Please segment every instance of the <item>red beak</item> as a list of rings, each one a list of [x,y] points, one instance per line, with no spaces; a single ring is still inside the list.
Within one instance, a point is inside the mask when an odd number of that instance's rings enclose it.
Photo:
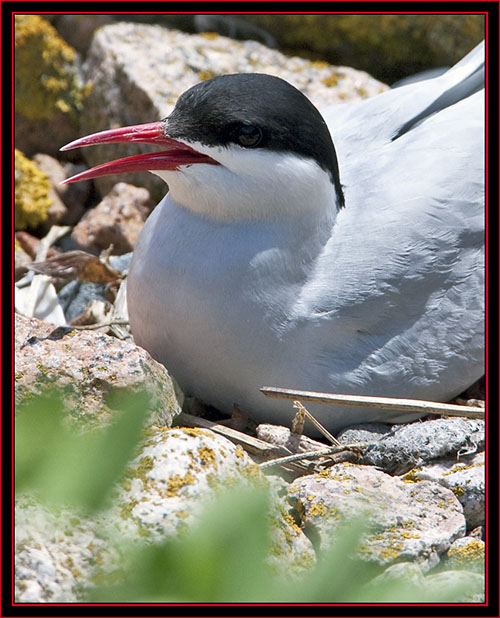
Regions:
[[[62,182],[66,184],[112,174],[130,172],[142,170],[176,170],[181,166],[196,163],[219,165],[217,161],[203,154],[176,140],[166,136],[164,130],[167,124],[163,121],[150,123],[102,131],[76,140],[62,147],[61,151],[98,144],[139,142],[164,146],[167,150],[132,156],[102,164],[80,173]]]

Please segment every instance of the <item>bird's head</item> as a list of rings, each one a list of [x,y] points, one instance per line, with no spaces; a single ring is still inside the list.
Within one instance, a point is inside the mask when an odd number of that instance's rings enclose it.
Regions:
[[[220,76],[195,85],[180,96],[172,113],[161,121],[104,131],[79,139],[65,146],[62,150],[97,144],[135,142],[157,144],[166,150],[138,155],[102,164],[67,179],[67,183],[107,175],[146,169],[161,177],[169,185],[171,197],[179,204],[202,215],[226,221],[263,220],[305,214],[319,203],[329,208],[344,206],[336,154],[328,128],[318,110],[301,92],[282,79],[264,74],[234,74]]]

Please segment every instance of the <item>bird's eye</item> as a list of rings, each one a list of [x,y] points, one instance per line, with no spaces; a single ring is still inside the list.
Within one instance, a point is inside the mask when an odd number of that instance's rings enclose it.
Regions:
[[[261,141],[263,136],[260,128],[252,125],[244,125],[238,130],[237,135],[237,139],[240,145],[246,147],[256,147]]]

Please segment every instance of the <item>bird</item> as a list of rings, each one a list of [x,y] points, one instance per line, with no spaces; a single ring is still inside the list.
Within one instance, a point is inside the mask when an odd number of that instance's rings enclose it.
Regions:
[[[64,149],[117,142],[141,142],[161,146],[165,149],[105,163],[66,180],[70,182],[130,171],[149,170],[165,181],[170,189],[146,221],[135,247],[127,281],[128,308],[133,339],[167,368],[185,394],[230,415],[236,405],[258,423],[288,424],[293,416],[290,402],[264,397],[259,388],[266,386],[342,394],[413,398],[440,402],[452,399],[482,376],[485,370],[484,245],[484,41],[443,75],[386,92],[360,102],[331,105],[319,111],[303,93],[281,78],[261,73],[224,74],[196,84],[180,96],[171,114],[161,121],[104,131],[72,141]],[[331,433],[359,423],[378,421],[394,423],[414,420],[419,414],[349,406],[312,404],[307,408]]]

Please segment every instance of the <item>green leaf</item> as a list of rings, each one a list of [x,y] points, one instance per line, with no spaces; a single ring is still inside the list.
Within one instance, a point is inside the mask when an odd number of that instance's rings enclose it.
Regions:
[[[141,430],[144,423],[148,399],[145,393],[129,393],[111,425],[101,430],[90,433],[80,433],[66,420],[62,400],[55,392],[47,392],[43,396],[34,398],[17,409],[15,423],[15,491],[35,490],[38,498],[48,504],[74,506],[92,511],[103,507],[110,496],[110,490],[119,478],[141,436]]]

